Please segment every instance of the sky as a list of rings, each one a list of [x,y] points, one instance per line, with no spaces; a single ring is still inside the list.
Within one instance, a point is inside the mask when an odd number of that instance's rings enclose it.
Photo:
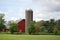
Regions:
[[[33,11],[33,20],[36,21],[45,20],[54,19],[58,20],[56,19],[60,19],[60,0],[0,0],[0,13],[4,13],[5,15],[5,17],[4,17],[6,21],[12,20],[25,19],[25,11],[27,8],[31,8]]]

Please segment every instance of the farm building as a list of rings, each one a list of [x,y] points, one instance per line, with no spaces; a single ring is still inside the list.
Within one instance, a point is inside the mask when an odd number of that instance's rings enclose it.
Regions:
[[[25,32],[25,19],[20,20],[17,24],[18,24],[18,32]]]
[[[28,30],[27,29],[30,22],[31,21],[33,21],[33,13],[32,9],[29,8],[25,10],[25,19],[22,19],[16,20],[16,22],[18,26],[18,32],[27,32]],[[9,29],[10,28],[9,23],[10,21],[13,22],[15,21],[10,20],[6,25],[7,28]]]
[[[18,31],[21,32],[26,32],[26,34],[28,30],[27,29],[30,22],[31,21],[33,21],[33,13],[32,9],[29,8],[25,10],[26,15],[26,19],[23,19],[18,22]]]

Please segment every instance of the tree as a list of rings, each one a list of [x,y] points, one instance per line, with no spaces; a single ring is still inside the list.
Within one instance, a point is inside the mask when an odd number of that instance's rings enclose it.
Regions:
[[[54,31],[55,36],[58,32],[58,29],[56,24],[54,27],[53,33]]]
[[[13,23],[10,23],[10,30],[12,34],[15,32],[17,32],[17,24],[15,22],[11,22]]]
[[[37,22],[36,21],[37,26],[44,26],[44,20],[42,20]]]
[[[30,22],[28,30],[29,34],[34,34],[36,30],[35,29],[35,22],[33,21],[34,22]]]
[[[56,24],[58,29],[60,30],[60,19],[58,20],[57,20]]]
[[[4,27],[5,29],[5,24],[4,26],[5,23],[4,14],[0,14],[0,30],[1,32]]]
[[[50,19],[50,25],[49,23],[50,28],[49,26],[49,32],[52,33],[53,33],[54,26],[55,24],[55,20],[54,19]]]
[[[36,30],[37,28],[38,32],[41,32],[41,30],[44,30],[43,27],[45,23],[45,21],[43,20],[36,22]]]
[[[53,19],[48,20],[50,21],[45,21],[44,27],[45,26],[49,33],[53,33],[54,26],[55,24],[55,20]]]
[[[47,30],[48,33],[49,31],[50,24],[49,26],[50,22],[49,21],[45,21],[44,25],[46,30]]]

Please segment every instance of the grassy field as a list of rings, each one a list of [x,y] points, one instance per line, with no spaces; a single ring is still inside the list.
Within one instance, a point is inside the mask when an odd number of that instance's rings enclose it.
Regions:
[[[0,40],[60,40],[60,35],[18,35],[6,34],[0,34]]]

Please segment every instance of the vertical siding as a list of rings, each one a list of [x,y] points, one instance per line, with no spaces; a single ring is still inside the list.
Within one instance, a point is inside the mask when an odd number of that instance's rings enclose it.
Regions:
[[[18,31],[21,32],[19,31],[24,32],[25,32],[25,19],[21,20],[18,24]]]

